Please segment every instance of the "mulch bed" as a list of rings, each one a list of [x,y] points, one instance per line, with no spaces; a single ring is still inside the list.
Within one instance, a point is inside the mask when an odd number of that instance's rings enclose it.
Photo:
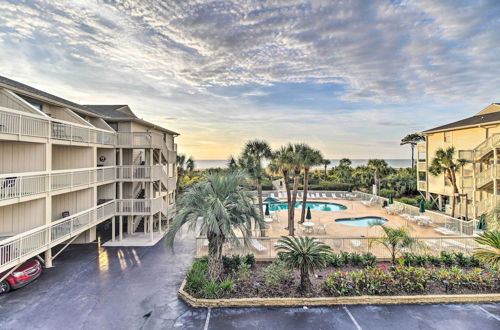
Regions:
[[[241,298],[258,297],[262,298],[283,297],[328,297],[324,293],[322,289],[323,282],[330,273],[336,271],[349,272],[364,269],[365,267],[359,266],[329,267],[317,272],[310,276],[313,287],[312,291],[306,296],[301,295],[296,291],[300,281],[298,272],[294,272],[292,278],[288,282],[280,284],[276,286],[269,286],[265,284],[265,278],[261,270],[269,265],[269,262],[257,262],[252,269],[252,273],[248,280],[235,282],[234,289],[232,293],[224,296],[224,298]],[[446,292],[442,284],[438,283],[429,282],[426,292],[424,294],[428,295],[445,294],[466,294],[489,293],[500,293],[500,290],[491,290],[478,292],[474,290],[464,288],[450,292]],[[404,292],[399,294],[390,294],[393,295],[412,295]],[[472,270],[472,268],[468,268],[460,267],[465,271]],[[426,267],[426,269],[438,269],[434,267]],[[378,267],[383,263],[377,263]],[[390,266],[387,262],[383,264]]]

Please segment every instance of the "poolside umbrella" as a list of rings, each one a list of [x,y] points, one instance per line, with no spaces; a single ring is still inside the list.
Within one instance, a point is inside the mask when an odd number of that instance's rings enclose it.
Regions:
[[[265,213],[266,216],[269,216],[270,214],[269,208],[269,204],[266,204]]]
[[[313,219],[312,218],[310,207],[307,207],[306,219],[309,220]]]
[[[267,197],[267,198],[263,200],[263,202],[268,203],[274,203],[279,202],[279,200],[275,198],[271,197]]]
[[[389,195],[389,200],[388,204],[393,204],[394,203],[392,194]]]
[[[425,211],[425,200],[422,199],[420,203],[419,210],[420,213],[424,213]]]

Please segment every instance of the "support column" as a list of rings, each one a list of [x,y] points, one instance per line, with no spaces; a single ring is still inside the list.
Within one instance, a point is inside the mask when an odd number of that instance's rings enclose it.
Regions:
[[[50,247],[49,249],[45,251],[44,257],[45,261],[45,268],[49,268],[53,267],[52,260],[52,252]]]
[[[115,225],[115,221],[116,217],[112,217],[112,242],[116,241],[115,240],[115,235],[116,229],[115,231],[116,226]]]
[[[120,241],[123,240],[123,216],[119,216],[119,239]]]
[[[149,222],[150,226],[149,231],[150,229],[150,241],[153,241],[154,237],[153,226],[153,217],[151,214],[149,217]]]

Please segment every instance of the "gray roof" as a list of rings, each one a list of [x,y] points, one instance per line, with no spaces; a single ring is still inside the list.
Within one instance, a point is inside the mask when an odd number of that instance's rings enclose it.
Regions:
[[[435,131],[441,131],[456,128],[468,126],[473,126],[500,121],[500,112],[494,112],[486,114],[477,115],[464,119],[451,123],[430,129],[423,132],[423,133],[427,133]]]
[[[67,100],[48,93],[42,91],[32,87],[10,79],[0,75],[0,86],[5,85],[23,92],[41,97],[52,101],[61,104],[88,112],[95,113],[95,112],[88,108],[84,106]]]
[[[131,113],[119,111],[117,110],[124,107],[127,107],[127,105],[85,105],[85,107],[92,109],[94,113],[95,112],[98,113],[107,118],[138,118],[134,115],[129,114]]]

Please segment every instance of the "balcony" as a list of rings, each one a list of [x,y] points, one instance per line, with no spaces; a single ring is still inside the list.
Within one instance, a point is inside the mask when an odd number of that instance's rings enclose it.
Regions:
[[[459,150],[458,154],[458,158],[461,159],[466,160],[464,161],[470,162],[474,161],[474,151],[472,150]]]
[[[474,153],[476,160],[480,160],[495,148],[496,148],[500,147],[500,134],[498,133],[494,134],[484,141],[478,146],[474,149]]]
[[[165,212],[164,204],[168,203],[164,202],[162,197],[159,197],[151,199],[122,199],[116,200],[116,209],[115,211],[117,215],[153,215],[159,212]]]
[[[69,239],[78,235],[84,231],[113,216],[115,212],[115,201],[111,201],[76,214],[20,234],[16,235],[5,240],[0,241],[0,272],[4,271],[33,257],[53,246],[60,244]]]
[[[2,175],[0,178],[0,201],[9,199],[18,198],[54,191],[65,189],[69,189],[103,182],[113,181],[116,179],[115,166],[107,167],[53,171],[34,174],[33,172],[29,173],[12,174]]]
[[[22,137],[31,138],[51,138],[57,140],[90,144],[111,145],[115,145],[115,133],[108,131],[92,127],[77,124],[56,119],[48,118],[0,107],[0,135],[6,135],[12,137],[12,139],[18,140]]]
[[[500,203],[500,199],[497,196],[493,195],[477,202],[476,203],[476,216],[478,217],[487,212],[491,211],[494,207]]]
[[[484,170],[476,175],[476,186],[478,189],[482,187],[483,187],[491,182],[495,179],[500,179],[500,165],[493,165],[488,168]]]

